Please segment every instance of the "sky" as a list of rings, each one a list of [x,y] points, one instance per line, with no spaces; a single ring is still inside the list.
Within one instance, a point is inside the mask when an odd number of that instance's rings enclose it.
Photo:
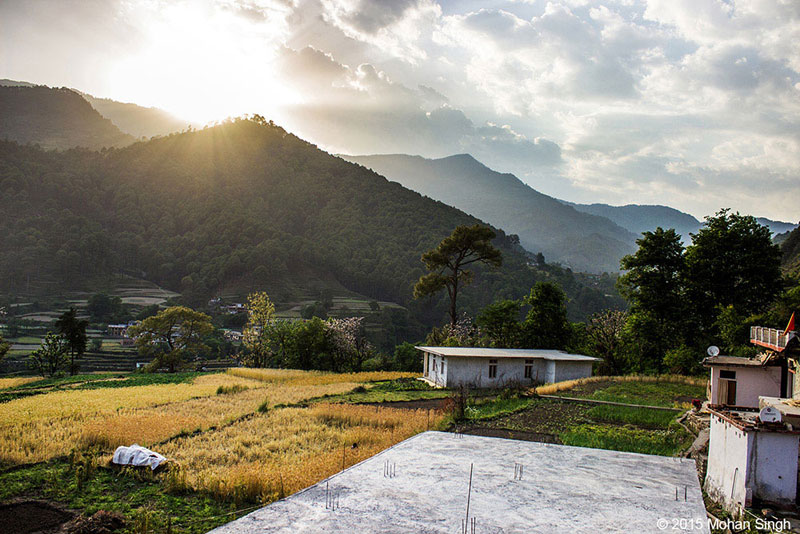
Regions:
[[[783,0],[447,1],[423,0],[81,0],[0,1],[0,77],[78,89],[94,95],[161,108],[200,125],[229,116],[259,113],[334,154],[408,153],[437,158],[467,152],[496,171],[511,172],[541,192],[578,203],[665,204],[702,217],[724,208],[797,223],[800,213],[800,0]]]

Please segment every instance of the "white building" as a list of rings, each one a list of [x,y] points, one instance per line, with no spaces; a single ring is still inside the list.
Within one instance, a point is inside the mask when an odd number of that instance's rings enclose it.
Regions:
[[[438,347],[418,346],[417,349],[423,352],[423,377],[432,384],[443,387],[455,387],[461,385],[468,385],[474,387],[499,387],[516,383],[523,384],[550,383],[591,376],[593,363],[600,359],[583,355],[571,354],[558,350],[489,348],[471,347]]]
[[[759,407],[759,396],[780,397],[785,396],[787,385],[786,372],[779,362],[772,360],[764,361],[760,358],[749,358],[719,355],[705,359],[703,363],[705,367],[710,368],[710,403],[718,406]]]
[[[737,517],[741,515],[743,508],[752,506],[756,501],[781,505],[793,505],[797,491],[798,446],[799,433],[782,422],[764,422],[759,419],[759,411],[711,409],[709,452],[705,488],[709,495]]]

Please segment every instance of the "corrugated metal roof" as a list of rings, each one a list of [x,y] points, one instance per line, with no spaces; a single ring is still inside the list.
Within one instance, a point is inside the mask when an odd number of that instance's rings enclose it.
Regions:
[[[418,350],[442,356],[453,357],[474,357],[497,358],[510,358],[541,359],[559,361],[598,361],[601,359],[584,355],[570,354],[564,351],[547,349],[521,349],[499,348],[467,347],[444,347],[416,346]]]

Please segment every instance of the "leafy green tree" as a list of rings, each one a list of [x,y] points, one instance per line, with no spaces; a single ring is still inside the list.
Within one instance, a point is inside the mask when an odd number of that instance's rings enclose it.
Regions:
[[[332,346],[329,331],[324,321],[316,316],[309,321],[305,321],[298,326],[295,332],[292,354],[287,367],[305,369],[333,370]]]
[[[135,339],[141,353],[154,356],[154,360],[151,365],[151,369],[167,367],[170,372],[174,372],[185,363],[186,359],[209,349],[201,340],[214,330],[209,316],[186,307],[178,306],[172,306],[146,319],[139,324],[128,328],[128,333]]]
[[[730,306],[718,308],[719,312],[715,321],[714,325],[721,343],[718,343],[726,354],[737,356],[753,356],[757,353],[757,349],[750,345],[749,336],[749,327],[760,322],[757,317],[748,318],[741,316],[731,304]]]
[[[525,348],[563,350],[570,344],[572,331],[571,326],[567,318],[566,305],[566,295],[559,286],[551,282],[537,282],[525,300],[530,307],[522,327],[522,340]]]
[[[153,304],[143,307],[140,312],[136,315],[136,319],[140,321],[152,316],[156,315],[160,310],[160,306],[157,304]]]
[[[256,292],[249,295],[247,301],[247,312],[248,320],[243,331],[243,343],[247,350],[246,361],[249,366],[256,367],[266,367],[272,362],[272,348],[270,339],[272,327],[274,321],[275,307],[265,292]]]
[[[476,319],[476,323],[482,334],[488,337],[488,345],[493,347],[512,348],[518,347],[521,341],[522,327],[520,322],[521,302],[517,300],[502,300],[487,306]]]
[[[63,337],[54,333],[48,333],[41,343],[41,347],[35,351],[30,356],[30,363],[42,377],[52,377],[60,374],[69,363],[67,355],[67,344]]]
[[[621,293],[630,303],[632,312],[643,311],[651,312],[664,321],[674,321],[680,318],[685,309],[683,295],[683,279],[685,271],[684,250],[680,237],[673,229],[665,230],[660,227],[653,232],[644,232],[643,237],[637,240],[638,250],[632,255],[624,256],[620,262],[622,269],[628,271],[619,278],[618,284]]]
[[[702,369],[701,363],[703,356],[703,352],[685,345],[668,350],[664,358],[664,364],[669,371],[674,374],[689,375],[694,375],[699,373]]]
[[[414,288],[414,298],[420,298],[435,294],[443,289],[447,290],[450,301],[449,313],[451,326],[455,326],[458,320],[457,307],[457,300],[460,286],[469,285],[473,279],[473,272],[466,270],[466,266],[477,263],[498,267],[502,264],[502,253],[490,243],[495,237],[495,232],[490,228],[477,224],[472,226],[459,226],[435,248],[423,254],[421,260],[430,272],[419,279]]]
[[[87,304],[87,310],[92,320],[96,322],[107,322],[119,319],[123,312],[123,304],[120,297],[110,296],[104,293],[98,293],[89,297]]]
[[[687,333],[685,325],[689,323],[684,289],[685,271],[684,249],[679,236],[673,229],[665,230],[659,227],[653,232],[644,232],[643,237],[637,240],[638,248],[634,254],[622,257],[621,266],[627,272],[619,278],[618,285],[622,294],[630,303],[630,313],[625,331],[625,336],[630,356],[640,361],[630,362],[637,371],[656,371],[662,369],[662,360],[667,350],[680,345]]]
[[[693,237],[692,244],[686,248],[686,278],[689,296],[703,328],[710,328],[716,318],[718,306],[733,306],[737,313],[746,316],[763,312],[782,290],[780,264],[781,258],[780,248],[772,243],[770,230],[765,226],[759,224],[754,217],[731,213],[729,209],[722,209],[714,216],[707,217],[703,226]]]
[[[405,342],[396,346],[393,359],[395,368],[400,371],[421,372],[423,369],[421,354],[412,343]]]
[[[11,344],[4,339],[1,333],[0,336],[0,361],[4,360],[3,359],[7,354],[10,350],[11,346]]]
[[[66,311],[56,320],[55,325],[58,333],[64,338],[70,357],[69,371],[71,375],[76,374],[78,367],[75,360],[81,358],[86,351],[88,340],[86,330],[89,324],[87,320],[78,318],[76,308],[70,308],[70,310]]]

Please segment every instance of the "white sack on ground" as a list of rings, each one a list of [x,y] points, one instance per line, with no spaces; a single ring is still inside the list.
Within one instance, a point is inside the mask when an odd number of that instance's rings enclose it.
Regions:
[[[112,459],[112,463],[121,465],[142,466],[149,466],[153,471],[162,463],[166,461],[165,457],[146,448],[142,447],[136,443],[129,447],[121,446],[116,449]]]

